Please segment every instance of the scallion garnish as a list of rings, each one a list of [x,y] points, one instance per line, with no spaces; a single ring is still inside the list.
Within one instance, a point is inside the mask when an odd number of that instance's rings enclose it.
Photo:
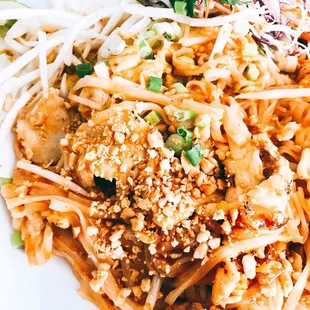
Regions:
[[[153,59],[154,55],[153,50],[147,42],[148,41],[142,40],[144,41],[141,41],[139,46],[140,48],[139,54],[142,59]]]
[[[138,37],[139,37],[140,40],[146,40],[150,38],[156,34],[155,31],[149,30],[151,31],[144,31],[140,32]]]
[[[76,71],[79,78],[82,78],[88,75],[91,75],[93,72],[93,68],[91,63],[81,63],[83,64],[78,64],[76,67]]]
[[[186,148],[190,147],[192,145],[192,141],[193,133],[190,131],[182,127],[179,127],[177,130],[177,134],[183,137],[184,139],[185,137],[186,144]]]
[[[210,124],[211,120],[211,117],[209,115],[205,114],[197,116],[194,122],[194,125],[200,129],[202,129],[206,127]]]
[[[182,152],[182,151],[186,149],[186,139],[180,135],[178,134],[171,134],[173,135],[169,136],[165,143],[167,148],[168,148],[174,151],[176,156],[180,156]]]
[[[185,2],[178,0],[174,2],[174,10],[177,14],[186,15],[187,15],[187,6],[186,2]]]
[[[176,83],[174,84],[173,85],[173,86],[175,89],[177,93],[187,93],[188,91],[186,87],[181,83]]]
[[[11,235],[11,245],[14,247],[20,249],[18,248],[23,248],[24,246],[24,241],[22,239],[21,233],[17,231],[14,231]]]
[[[187,15],[191,17],[195,16],[194,15],[195,6],[196,0],[189,0],[185,1],[187,2]]]
[[[108,68],[109,66],[110,68],[110,61],[111,60],[108,59],[104,60],[104,62]]]
[[[9,19],[8,21],[7,19],[4,25],[5,26],[10,29],[17,21],[16,19]]]
[[[4,185],[5,184],[11,184],[12,182],[12,178],[10,178],[0,177],[0,186]]]
[[[188,109],[179,109],[174,112],[174,116],[178,122],[184,122],[188,120],[194,119],[197,115],[197,114],[192,111]]]
[[[150,80],[148,87],[148,90],[155,92],[160,92],[162,85],[162,79],[157,77],[152,76],[151,75]]]
[[[151,111],[148,115],[144,117],[144,120],[154,125],[157,125],[161,120],[162,119],[159,113],[155,111]]]
[[[200,143],[196,143],[198,144],[193,145],[191,149],[190,150],[186,150],[185,153],[188,159],[193,166],[198,166],[201,161],[203,157],[201,150],[201,146]]]

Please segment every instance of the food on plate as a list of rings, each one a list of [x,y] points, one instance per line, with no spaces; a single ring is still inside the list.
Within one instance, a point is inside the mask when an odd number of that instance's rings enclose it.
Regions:
[[[80,284],[79,294],[102,309],[239,309],[263,309],[286,310],[310,308],[310,242],[309,235],[310,199],[310,67],[309,55],[310,25],[308,1],[238,1],[234,0],[182,1],[126,1],[104,4],[95,0],[90,5],[57,1],[54,9],[9,8],[1,10],[2,32],[0,62],[1,143],[7,141],[12,129],[17,160],[12,178],[1,178],[1,191],[12,217],[14,232],[11,238],[14,248],[24,247],[31,265],[42,265],[55,254],[68,260]]]

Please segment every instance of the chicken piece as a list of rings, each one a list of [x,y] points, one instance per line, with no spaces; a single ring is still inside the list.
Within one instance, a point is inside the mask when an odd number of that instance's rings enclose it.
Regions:
[[[230,296],[235,289],[240,279],[240,274],[236,267],[235,263],[231,262],[230,258],[226,258],[223,262],[219,264],[216,275],[212,291],[212,300],[215,305],[220,305],[224,308],[227,303],[232,303],[237,302],[236,298],[242,298],[239,296]]]
[[[66,109],[64,100],[60,97],[59,97],[54,89],[50,89],[47,99],[43,99],[37,104],[31,104],[23,109],[17,121],[16,132],[17,130],[17,137],[22,147],[22,150],[26,158],[37,164],[45,165],[54,164],[60,159],[62,153],[60,145],[60,140],[65,137],[66,131],[72,123],[74,119],[74,113]]]
[[[106,120],[98,121],[99,113],[95,114],[90,123],[85,123],[80,126],[75,135],[73,135],[69,141],[69,146],[77,156],[78,160],[73,172],[83,187],[89,188],[95,186],[94,176],[110,181],[116,180],[117,192],[120,194],[128,191],[128,185],[127,178],[130,177],[134,178],[133,174],[136,166],[144,160],[146,151],[144,146],[147,141],[147,131],[150,125],[136,117],[129,111],[117,112],[112,120]]]

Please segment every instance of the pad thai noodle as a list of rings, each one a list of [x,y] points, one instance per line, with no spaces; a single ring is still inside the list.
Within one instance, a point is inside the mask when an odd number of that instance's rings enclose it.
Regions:
[[[55,254],[68,260],[80,284],[79,295],[102,309],[250,310],[265,309],[279,310],[310,309],[310,57],[310,0],[223,0],[97,1],[54,1],[54,8],[47,10],[32,9],[17,2],[1,1],[0,73],[1,145],[9,140],[12,130],[17,161],[12,176],[3,175],[1,191],[11,215],[14,231],[11,238],[14,246],[23,247],[31,265],[42,265]]]

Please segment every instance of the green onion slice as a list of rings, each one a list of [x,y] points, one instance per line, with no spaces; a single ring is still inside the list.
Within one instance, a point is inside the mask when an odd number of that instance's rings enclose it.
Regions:
[[[173,86],[175,89],[177,93],[188,93],[188,91],[186,87],[181,83],[176,83],[174,84],[173,85]]]
[[[144,31],[140,32],[138,38],[141,40],[146,40],[152,37],[156,34],[155,31],[149,30],[151,31]]]
[[[162,119],[159,113],[155,111],[151,111],[148,115],[144,117],[144,120],[154,125],[157,125]]]
[[[182,1],[178,1],[180,0],[174,2],[174,10],[177,14],[186,15],[187,15],[187,6],[186,2]]]
[[[83,64],[78,64],[76,67],[76,71],[79,78],[82,78],[88,75],[91,75],[93,72],[93,68],[91,63],[81,63]]]
[[[194,122],[194,125],[200,129],[202,129],[206,127],[210,124],[211,120],[211,117],[209,115],[205,114],[197,116]]]
[[[108,68],[109,66],[110,68],[110,61],[111,60],[108,59],[104,60],[104,62]]]
[[[23,248],[24,246],[24,241],[22,239],[21,233],[17,231],[14,231],[11,235],[11,245],[16,248]]]
[[[194,119],[197,115],[197,114],[192,111],[188,109],[179,109],[174,112],[174,116],[178,122],[184,122],[188,120]]]
[[[186,144],[186,148],[190,147],[192,145],[192,141],[193,133],[190,131],[182,127],[179,127],[177,130],[177,134],[183,137],[184,139],[185,137]]]
[[[196,143],[198,144],[193,145],[191,149],[186,151],[185,152],[186,155],[191,164],[195,167],[196,166],[200,163],[203,157],[201,150],[201,146],[200,143]]]
[[[0,186],[4,185],[5,184],[11,184],[12,182],[12,178],[10,178],[0,177]]]
[[[149,87],[148,85],[148,90],[155,92],[160,92],[162,85],[162,81],[163,83],[162,79],[157,77],[151,76],[150,78]]]
[[[176,156],[180,156],[182,152],[182,151],[186,149],[186,139],[180,135],[178,134],[172,134],[171,137],[170,135],[166,141],[166,147],[173,150],[174,151]]]

